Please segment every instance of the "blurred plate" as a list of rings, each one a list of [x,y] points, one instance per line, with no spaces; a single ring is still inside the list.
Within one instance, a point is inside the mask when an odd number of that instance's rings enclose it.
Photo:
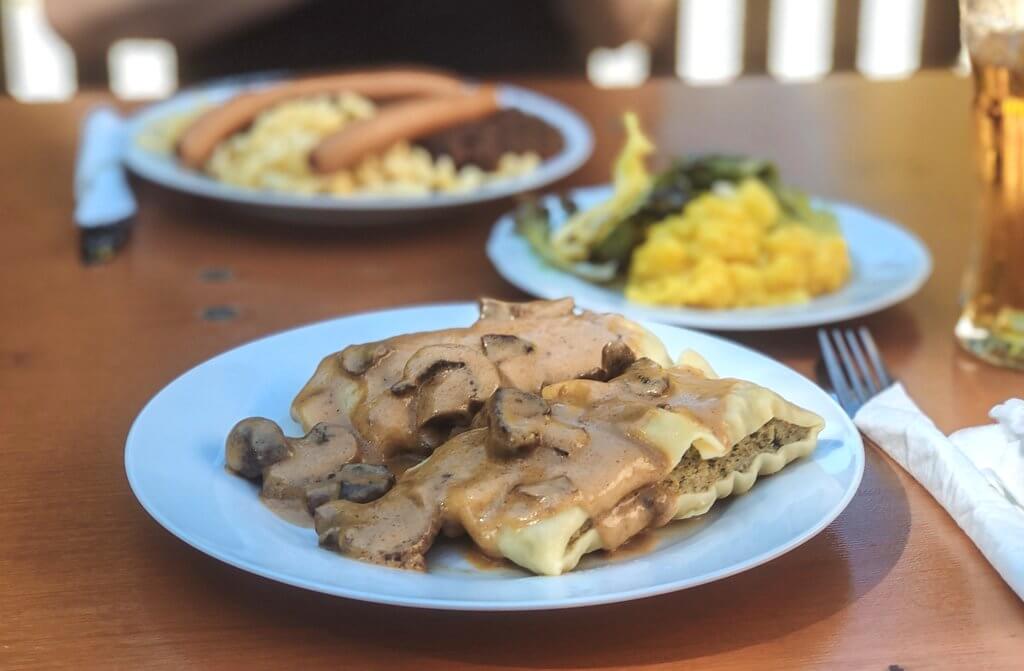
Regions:
[[[702,329],[732,331],[776,330],[833,323],[876,312],[900,302],[917,292],[931,274],[932,258],[923,243],[910,232],[876,215],[848,204],[818,200],[818,204],[829,209],[837,216],[851,256],[852,274],[850,281],[838,291],[815,298],[804,304],[722,310],[647,306],[627,301],[620,286],[594,284],[548,265],[532,251],[525,239],[516,234],[512,212],[496,222],[487,244],[487,253],[493,265],[507,281],[524,291],[538,297],[550,299],[571,296],[580,307],[603,312],[618,312],[639,320],[649,320]],[[607,198],[611,192],[611,186],[603,185],[572,190],[569,195],[584,209]],[[566,218],[556,196],[546,196],[543,202],[552,214],[553,226],[558,227]]]
[[[226,203],[260,215],[306,224],[331,225],[353,225],[399,223],[447,214],[457,209],[497,200],[546,186],[572,173],[587,160],[594,146],[590,127],[576,112],[548,97],[517,87],[505,85],[498,87],[500,105],[504,108],[514,108],[538,117],[559,131],[563,139],[563,148],[560,153],[546,160],[531,174],[500,180],[469,192],[456,194],[434,194],[419,197],[306,195],[247,189],[228,185],[180,165],[173,155],[147,149],[137,139],[152,123],[189,112],[197,107],[217,104],[244,90],[264,85],[268,79],[254,81],[251,77],[217,83],[183,92],[167,100],[143,109],[129,120],[129,141],[124,160],[130,170],[147,180],[173,190]]]
[[[201,364],[166,386],[141,410],[126,439],[125,468],[132,491],[151,516],[173,534],[208,555],[242,569],[287,584],[347,598],[402,606],[462,610],[523,610],[552,609],[625,601],[682,589],[724,578],[764,563],[799,546],[826,527],[844,509],[856,491],[865,461],[858,429],[826,393],[798,373],[756,352],[708,335],[661,325],[647,325],[676,357],[684,348],[696,348],[722,375],[748,378],[823,416],[827,422],[816,451],[775,475],[762,477],[747,494],[721,501],[701,518],[673,523],[654,533],[646,552],[626,551],[620,559],[594,552],[574,572],[558,577],[534,576],[513,568],[481,569],[468,559],[462,545],[440,539],[428,555],[429,573],[416,573],[359,562],[319,548],[314,531],[282,521],[259,502],[257,486],[225,471],[223,440],[239,419],[257,414],[275,420],[292,436],[302,432],[288,416],[289,404],[323,356],[353,343],[377,340],[405,332],[471,325],[478,315],[474,304],[456,304],[405,308],[351,316],[292,330],[244,345]]]

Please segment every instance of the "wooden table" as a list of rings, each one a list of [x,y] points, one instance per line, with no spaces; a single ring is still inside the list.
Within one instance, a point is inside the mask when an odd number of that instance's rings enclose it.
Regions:
[[[177,374],[223,350],[279,329],[359,310],[487,296],[522,298],[488,266],[482,243],[501,206],[397,231],[307,231],[271,226],[145,188],[135,239],[111,265],[85,268],[77,263],[70,186],[78,120],[101,96],[88,94],[68,105],[26,106],[0,101],[0,185],[5,236],[0,252],[0,441],[3,469],[0,509],[0,668],[291,668],[674,667],[690,662],[703,669],[794,668],[1023,668],[1024,607],[938,505],[881,452],[870,446],[862,488],[847,510],[818,537],[778,560],[728,580],[631,604],[538,614],[464,614],[415,611],[357,603],[287,587],[236,570],[195,551],[159,527],[134,501],[123,473],[122,446],[130,423],[147,399]],[[1024,376],[992,368],[956,351],[951,335],[972,210],[967,81],[938,72],[895,83],[869,83],[851,75],[803,86],[752,80],[721,88],[688,88],[669,80],[635,90],[602,92],[576,81],[525,81],[568,102],[587,115],[598,136],[597,152],[572,183],[603,182],[619,142],[618,117],[625,108],[640,110],[664,151],[733,150],[775,157],[788,179],[817,193],[862,204],[909,226],[927,241],[936,258],[936,272],[919,296],[867,320],[897,375],[945,431],[982,422],[990,405],[1024,391]],[[810,374],[816,353],[813,330],[745,334],[737,339]],[[236,319],[204,320],[204,311],[221,306],[235,308]]]

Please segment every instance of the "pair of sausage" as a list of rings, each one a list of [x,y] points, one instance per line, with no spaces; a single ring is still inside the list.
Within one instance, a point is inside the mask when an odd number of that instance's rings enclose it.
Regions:
[[[350,167],[368,155],[379,152],[400,141],[417,139],[433,133],[486,117],[498,110],[496,91],[492,86],[469,87],[459,79],[444,74],[418,70],[389,70],[377,72],[357,72],[308,78],[284,83],[265,89],[239,95],[220,106],[202,114],[187,127],[178,142],[177,152],[182,163],[194,169],[201,169],[221,141],[251,124],[260,113],[286,100],[302,97],[350,92],[375,100],[402,100],[385,106],[372,118],[351,123],[339,132],[325,138],[311,151],[310,162],[315,171],[326,173]]]

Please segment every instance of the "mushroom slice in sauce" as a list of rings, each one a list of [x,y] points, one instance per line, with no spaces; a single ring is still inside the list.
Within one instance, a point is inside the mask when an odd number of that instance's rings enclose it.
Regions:
[[[481,337],[481,345],[484,353],[493,363],[498,364],[513,358],[527,355],[535,351],[535,345],[527,340],[518,336],[506,334],[486,334]]]
[[[233,427],[226,440],[225,455],[227,468],[248,479],[262,479],[266,491],[268,476],[271,480],[270,491],[280,491],[323,479],[357,457],[359,451],[354,437],[346,427],[322,423],[315,426],[303,437],[294,438],[285,436],[279,425],[266,418],[255,417],[242,420]],[[293,491],[288,496],[298,495]]]
[[[341,364],[345,371],[354,375],[362,375],[380,360],[393,350],[383,343],[369,343],[349,346],[340,353]]]
[[[246,478],[253,479],[261,477],[264,469],[271,465],[289,457],[293,454],[293,439],[286,437],[279,426],[271,420],[260,417],[252,417],[241,420],[230,431],[225,443],[225,458],[228,469]]]
[[[303,499],[308,486],[331,478],[347,464],[358,458],[359,448],[353,435],[346,428],[336,425],[318,424],[303,438],[291,440],[293,452],[291,456],[267,467],[263,473],[262,495],[267,498],[284,499]]]
[[[550,410],[547,402],[540,396],[511,388],[503,388],[497,390],[488,401],[484,412],[486,416],[488,429],[487,451],[492,457],[501,458],[515,457],[540,445],[541,434],[548,422]]]
[[[434,448],[448,438],[456,428],[468,426],[476,413],[497,388],[499,381],[498,369],[481,352],[462,345],[431,345],[418,350],[407,362],[401,380],[391,386],[392,393],[399,395],[415,390],[414,413],[421,444],[429,448]]]
[[[601,357],[601,366],[578,376],[581,379],[585,379],[601,381],[607,381],[624,373],[631,365],[637,361],[637,356],[631,347],[620,339],[608,343],[602,348]]]
[[[426,381],[443,372],[458,368],[468,369],[474,379],[478,381],[476,386],[477,398],[482,403],[498,385],[499,381],[498,373],[494,366],[483,353],[468,346],[452,344],[426,346],[416,351],[408,360],[404,369],[402,378],[391,387],[392,393],[401,394],[409,391]],[[483,399],[479,398],[479,394],[483,394]]]
[[[342,499],[359,503],[366,503],[381,497],[394,485],[395,477],[386,465],[353,463],[344,465],[336,474],[327,475],[327,479],[307,486],[304,493],[305,507],[312,514],[317,508],[330,501]]]

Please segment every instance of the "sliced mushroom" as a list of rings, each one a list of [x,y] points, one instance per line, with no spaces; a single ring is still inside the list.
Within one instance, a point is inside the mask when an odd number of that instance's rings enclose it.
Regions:
[[[606,381],[621,375],[633,364],[637,361],[636,353],[621,339],[608,343],[602,348],[602,368],[606,376]]]
[[[479,351],[464,345],[445,344],[423,347],[412,355],[405,366],[402,379],[391,387],[392,392],[399,395],[416,390],[413,410],[421,444],[428,448],[436,447],[452,435],[452,429],[468,426],[477,412],[499,385],[498,369]]]
[[[392,487],[395,481],[395,477],[386,466],[377,464],[348,464],[342,468],[338,478],[341,484],[340,498],[354,502],[365,503],[381,497]]]
[[[336,473],[329,475],[326,480],[307,486],[305,490],[305,504],[311,514],[319,507],[328,502],[341,499],[362,503],[366,503],[381,497],[392,487],[395,481],[394,476],[386,466],[378,464],[351,463],[344,466]]]
[[[601,381],[608,381],[624,373],[636,360],[636,355],[627,344],[620,339],[607,343],[602,349],[602,366],[594,368],[578,376],[578,379]]]
[[[465,345],[451,344],[428,345],[416,351],[406,362],[402,378],[391,387],[392,393],[401,394],[410,391],[436,374],[446,370],[463,367],[468,368],[477,381],[477,385],[483,393],[482,402],[497,388],[499,377],[496,368],[481,352]]]
[[[340,353],[341,363],[344,370],[353,375],[362,375],[380,360],[392,351],[391,348],[381,343],[375,342],[348,346]]]
[[[525,302],[507,302],[489,298],[481,298],[479,306],[481,320],[491,319],[510,320],[523,318],[536,319],[558,317],[571,315],[575,308],[573,298],[566,298],[554,300],[544,300]]]
[[[345,466],[360,457],[358,445],[352,433],[344,427],[322,423],[313,427],[307,435],[299,439],[288,439],[292,449],[292,455],[267,467],[263,472],[263,496],[270,498],[305,498],[307,486],[329,480]]]
[[[437,503],[396,491],[368,504],[359,504],[343,500],[333,501],[316,508],[314,515],[314,524],[321,546],[362,560],[394,567],[422,571],[426,568],[425,554],[438,535],[441,525],[440,509]]]
[[[436,374],[420,385],[416,395],[415,408],[415,419],[419,432],[421,441],[425,447],[435,448],[449,438],[454,428],[469,425],[486,397],[486,390],[482,393],[470,368],[459,367]]]
[[[226,463],[228,468],[242,476],[251,479],[259,478],[267,467],[293,455],[292,440],[286,437],[279,426],[271,420],[259,417],[251,417],[240,421],[231,429],[226,440],[225,449]]]
[[[340,498],[340,488],[341,484],[336,478],[326,480],[309,485],[305,488],[304,497],[304,501],[307,511],[313,514],[317,508],[329,502]]]
[[[491,456],[499,458],[507,458],[519,456],[535,448],[540,445],[542,435],[550,413],[550,408],[545,400],[537,395],[511,388],[502,388],[497,390],[487,403],[484,413],[487,417],[489,430],[486,448]]]
[[[494,363],[499,364],[508,359],[532,353],[535,349],[534,343],[514,335],[498,334],[486,334],[481,337],[481,344],[484,352],[488,359]]]
[[[631,392],[639,396],[658,396],[663,394],[668,390],[669,384],[668,376],[665,370],[651,359],[641,358],[634,363],[621,375],[617,377],[614,381],[622,384]]]

